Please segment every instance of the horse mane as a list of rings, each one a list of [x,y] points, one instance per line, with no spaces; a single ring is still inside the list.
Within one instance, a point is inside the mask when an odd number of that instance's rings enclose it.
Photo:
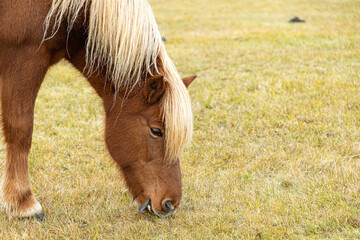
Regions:
[[[87,31],[88,37],[86,45],[86,69],[90,72],[105,68],[107,76],[117,91],[123,89],[130,91],[143,80],[144,75],[154,75],[153,71],[163,73],[167,84],[167,90],[161,101],[161,109],[163,120],[165,124],[165,143],[166,147],[165,156],[169,165],[176,160],[186,146],[191,141],[192,129],[192,114],[189,95],[172,61],[167,54],[151,8],[146,0],[53,0],[51,7],[45,21],[44,40],[51,38],[56,34],[62,22],[67,20],[68,32],[71,30],[78,16],[83,13],[88,21]]]

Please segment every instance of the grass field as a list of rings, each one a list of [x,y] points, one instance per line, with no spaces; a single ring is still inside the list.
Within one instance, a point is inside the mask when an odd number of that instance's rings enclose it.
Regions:
[[[183,199],[181,207],[174,217],[164,220],[148,214],[142,215],[136,213],[137,206],[128,193],[108,154],[103,141],[103,115],[101,103],[88,84],[68,63],[62,62],[49,70],[37,100],[34,133],[30,161],[33,190],[43,206],[46,217],[45,223],[29,219],[8,219],[4,213],[0,213],[0,237],[6,239],[250,239],[360,239],[360,2],[355,0],[183,0],[150,0],[163,35],[167,38],[166,47],[182,75],[198,74],[198,79],[189,87],[195,119],[193,145],[182,157],[183,187]],[[306,23],[291,24],[287,21],[294,16],[304,18]],[[0,156],[3,163],[4,153],[1,149]]]

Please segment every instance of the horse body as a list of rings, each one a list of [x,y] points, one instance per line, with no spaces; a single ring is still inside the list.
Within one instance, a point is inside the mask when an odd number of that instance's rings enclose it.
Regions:
[[[71,19],[67,17],[56,18],[60,15],[49,15],[56,3],[62,3],[58,0],[2,0],[0,4],[0,83],[3,132],[6,145],[6,159],[1,191],[3,205],[9,214],[22,217],[42,215],[42,207],[32,194],[28,171],[28,155],[30,151],[33,127],[35,100],[44,77],[49,67],[63,58],[67,59],[78,69],[83,72],[89,72],[86,76],[90,84],[102,99],[106,115],[105,128],[105,141],[110,154],[124,175],[126,183],[131,193],[143,209],[150,203],[153,211],[161,216],[165,213],[172,213],[175,208],[179,206],[181,198],[181,176],[178,155],[168,153],[171,132],[168,128],[173,121],[165,121],[170,117],[177,118],[168,113],[179,107],[173,104],[168,107],[168,101],[176,91],[177,82],[169,77],[166,70],[167,58],[161,58],[161,51],[156,60],[160,62],[158,66],[143,73],[140,80],[131,85],[127,82],[112,78],[117,76],[109,72],[117,66],[115,60],[101,63],[104,59],[93,57],[89,66],[89,52],[88,41],[94,41],[93,47],[101,42],[89,38],[89,22],[92,18],[91,5],[100,2],[100,0],[87,1],[73,0],[79,4],[78,12]],[[47,20],[46,28],[52,35],[44,41],[44,24]],[[184,80],[187,86],[195,77],[191,77]],[[179,97],[188,98],[186,94],[178,93]],[[142,0],[131,0],[135,2],[147,2]],[[190,131],[186,127],[183,131]]]

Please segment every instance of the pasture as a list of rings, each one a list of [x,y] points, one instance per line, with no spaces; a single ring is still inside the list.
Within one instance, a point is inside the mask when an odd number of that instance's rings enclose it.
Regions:
[[[192,147],[182,156],[183,195],[182,206],[172,218],[160,219],[153,215],[136,213],[137,206],[128,192],[106,149],[103,139],[103,112],[100,100],[84,78],[65,60],[50,69],[40,91],[36,106],[33,142],[30,157],[30,172],[34,194],[43,206],[46,221],[40,222],[33,219],[9,219],[4,212],[0,212],[0,238],[5,239],[311,239],[360,239],[360,3],[355,0],[182,0],[150,0],[162,34],[166,37],[166,48],[182,76],[197,74],[198,78],[189,88],[194,113],[194,131]],[[306,19],[306,23],[288,23],[295,16]],[[4,161],[4,146],[1,142],[0,163]]]

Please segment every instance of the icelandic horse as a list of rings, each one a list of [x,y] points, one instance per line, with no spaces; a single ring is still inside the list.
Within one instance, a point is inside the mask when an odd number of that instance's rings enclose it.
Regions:
[[[146,0],[0,0],[0,82],[3,135],[6,147],[6,156],[0,194],[2,206],[10,216],[43,218],[42,207],[33,195],[29,178],[28,159],[32,138],[34,115],[34,105],[40,87],[48,68],[65,58],[76,68],[82,72],[102,100],[105,112],[105,142],[111,156],[122,173],[129,191],[138,203],[140,212],[151,211],[161,218],[173,214],[180,204],[182,195],[179,157],[187,144],[191,141],[192,129],[192,116],[190,100],[186,87],[193,81],[196,76],[181,79],[165,48],[150,6]]]

